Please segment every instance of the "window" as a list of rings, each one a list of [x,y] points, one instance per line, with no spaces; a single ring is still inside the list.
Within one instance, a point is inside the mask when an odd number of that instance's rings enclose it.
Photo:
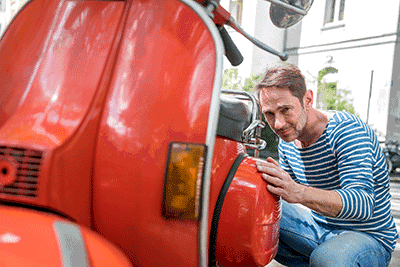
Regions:
[[[324,20],[324,24],[332,23],[336,22],[343,21],[344,17],[345,1],[346,0],[327,0],[326,2],[325,15]]]
[[[6,11],[6,7],[5,4],[6,0],[0,0],[0,12],[5,12]]]
[[[229,11],[231,15],[236,21],[240,26],[242,23],[242,18],[243,4],[243,0],[231,0],[230,2]]]

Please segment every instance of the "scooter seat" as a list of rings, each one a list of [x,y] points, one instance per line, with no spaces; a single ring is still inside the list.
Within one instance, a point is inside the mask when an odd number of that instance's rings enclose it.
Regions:
[[[245,129],[250,125],[251,121],[251,102],[239,99],[231,96],[225,95],[221,95],[220,106],[219,118],[217,131],[217,135],[238,141],[242,143],[242,134]]]

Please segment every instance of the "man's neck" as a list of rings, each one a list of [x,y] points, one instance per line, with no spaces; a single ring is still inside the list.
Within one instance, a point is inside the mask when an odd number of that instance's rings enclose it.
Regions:
[[[296,146],[300,148],[304,148],[308,147],[317,141],[323,133],[329,120],[326,114],[323,113],[315,109],[311,109],[308,115],[308,120],[303,131],[299,137],[295,141]]]

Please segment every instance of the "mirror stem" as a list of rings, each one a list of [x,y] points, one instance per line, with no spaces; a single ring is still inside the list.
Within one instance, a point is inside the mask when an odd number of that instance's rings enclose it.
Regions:
[[[250,35],[241,28],[237,23],[233,17],[230,17],[229,21],[226,24],[233,28],[238,32],[240,33],[249,40],[255,45],[264,50],[279,57],[282,61],[286,61],[288,59],[288,55],[286,53],[282,53],[277,51],[258,40]]]

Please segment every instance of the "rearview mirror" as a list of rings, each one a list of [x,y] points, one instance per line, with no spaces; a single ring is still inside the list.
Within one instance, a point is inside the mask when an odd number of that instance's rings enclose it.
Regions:
[[[274,25],[280,28],[287,28],[299,22],[307,13],[313,3],[313,0],[265,0],[271,2],[270,13],[270,18]]]

